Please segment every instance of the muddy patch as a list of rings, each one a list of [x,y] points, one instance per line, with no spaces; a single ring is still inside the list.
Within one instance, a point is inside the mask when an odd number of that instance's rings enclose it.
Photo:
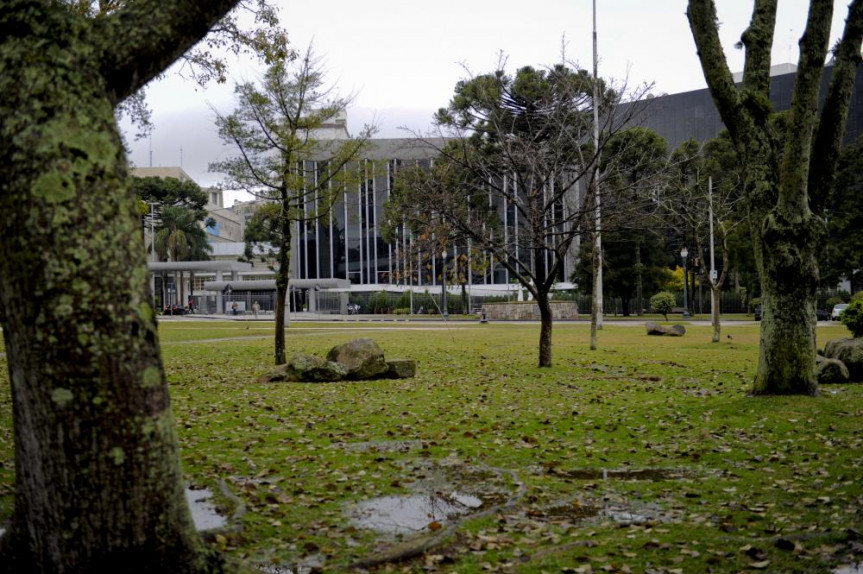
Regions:
[[[606,469],[602,468],[572,469],[568,470],[553,468],[547,472],[554,475],[577,480],[612,480],[635,481],[654,481],[679,480],[693,476],[693,472],[686,469],[652,468],[634,469]]]
[[[337,445],[348,452],[369,452],[390,453],[399,452],[404,453],[424,448],[423,442],[418,440],[408,440],[406,441],[373,441],[353,443],[344,443]]]

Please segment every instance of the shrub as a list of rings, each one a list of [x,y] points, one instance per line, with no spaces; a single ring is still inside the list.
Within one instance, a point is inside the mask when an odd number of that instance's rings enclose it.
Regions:
[[[672,311],[676,303],[676,299],[673,293],[665,291],[658,293],[651,297],[650,301],[652,307],[655,312],[660,313],[664,316],[666,321],[668,320],[667,314]]]
[[[854,337],[863,337],[863,300],[857,300],[849,305],[840,315],[840,320],[852,333]]]
[[[850,301],[851,303],[859,301],[863,301],[863,291],[858,291],[851,296]]]
[[[393,310],[393,314],[398,315],[405,315],[410,314],[410,308],[408,307],[400,307]]]

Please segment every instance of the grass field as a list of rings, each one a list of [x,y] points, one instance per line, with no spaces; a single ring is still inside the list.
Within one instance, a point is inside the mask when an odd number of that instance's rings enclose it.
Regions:
[[[584,322],[554,325],[554,368],[537,369],[538,324],[294,323],[288,331],[288,350],[324,354],[334,345],[360,336],[376,339],[389,358],[415,358],[419,370],[415,379],[329,384],[257,383],[272,361],[271,323],[196,322],[178,321],[159,325],[188,481],[217,491],[222,480],[234,495],[217,497],[225,512],[233,512],[239,499],[246,509],[241,530],[217,536],[212,542],[245,563],[345,572],[358,563],[396,571],[493,572],[828,572],[863,559],[863,385],[824,386],[820,397],[747,397],[759,347],[757,325],[727,325],[720,344],[710,344],[710,327],[691,327],[683,338],[646,337],[643,328],[608,324],[600,334],[600,351],[588,350],[589,328]],[[379,533],[357,519],[362,501],[426,501],[440,510],[465,495],[482,504],[460,518],[447,521],[435,515],[409,533]],[[0,401],[0,520],[11,512],[13,461],[8,379],[3,358]],[[843,326],[818,327],[819,342],[849,335]],[[407,561],[387,562],[419,548],[418,540],[428,542],[427,552]]]

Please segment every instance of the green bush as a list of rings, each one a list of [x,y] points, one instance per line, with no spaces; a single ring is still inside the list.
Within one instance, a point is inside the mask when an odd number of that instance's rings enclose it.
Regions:
[[[863,301],[863,291],[858,291],[851,296],[850,301],[851,303],[859,301]]]
[[[410,314],[410,308],[408,307],[400,307],[393,310],[393,314],[398,315],[405,315]]]
[[[663,315],[666,321],[668,320],[667,314],[672,311],[676,303],[676,299],[675,295],[666,291],[658,293],[651,297],[650,302],[654,311]]]
[[[840,320],[852,333],[854,337],[863,337],[863,300],[857,300],[849,305],[840,315]]]

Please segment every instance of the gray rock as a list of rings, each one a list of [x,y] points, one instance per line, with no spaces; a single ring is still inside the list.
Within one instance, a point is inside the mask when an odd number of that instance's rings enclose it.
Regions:
[[[850,381],[850,375],[848,369],[842,361],[835,359],[831,359],[820,356],[816,356],[816,377],[819,384],[846,383]]]
[[[863,382],[863,337],[859,338],[845,339],[834,339],[827,342],[824,351],[824,357],[831,359],[836,359],[842,362],[846,366],[849,373],[849,380],[855,382]]]
[[[401,379],[414,377],[416,372],[416,364],[414,360],[406,359],[387,360],[388,370],[385,376],[391,379]]]
[[[278,366],[271,372],[260,377],[259,382],[328,382],[339,381],[346,378],[347,370],[343,365],[315,356],[300,354],[294,354],[287,364]]]
[[[341,364],[347,371],[346,379],[374,379],[385,375],[389,370],[382,350],[373,340],[366,338],[360,338],[332,348],[327,356],[327,360]]]
[[[672,326],[666,326],[653,322],[646,322],[645,324],[646,330],[648,335],[659,336],[665,335],[672,336],[681,336],[685,334],[686,330],[684,326],[680,324],[670,325]]]

